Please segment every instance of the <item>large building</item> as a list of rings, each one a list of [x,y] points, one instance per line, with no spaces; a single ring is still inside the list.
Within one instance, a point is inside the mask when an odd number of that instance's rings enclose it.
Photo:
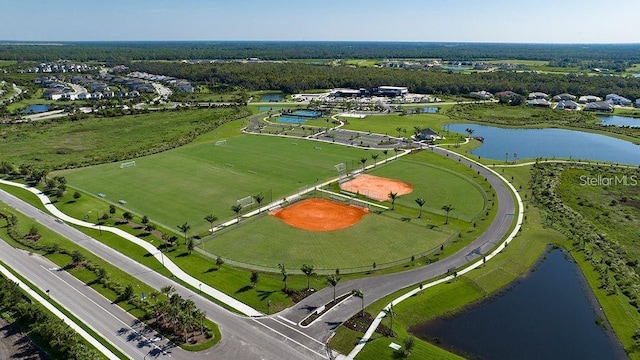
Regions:
[[[379,86],[377,90],[378,94],[385,96],[404,96],[408,94],[408,89],[407,87],[385,86]]]

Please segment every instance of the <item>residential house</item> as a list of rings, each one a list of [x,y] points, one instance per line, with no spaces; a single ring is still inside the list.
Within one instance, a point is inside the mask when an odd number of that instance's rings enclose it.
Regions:
[[[627,106],[632,104],[632,101],[626,98],[616,94],[609,94],[605,96],[605,101],[611,102],[614,106],[615,105]]]
[[[545,93],[541,92],[532,92],[531,94],[530,92],[527,98],[530,100],[537,99],[545,99],[545,100],[549,99],[549,95]]]
[[[578,110],[580,107],[575,101],[569,100],[561,100],[555,107],[556,110]]]
[[[539,98],[535,98],[527,101],[527,105],[530,107],[550,107],[551,105],[551,103],[547,100],[543,98],[537,99]]]
[[[636,99],[635,103],[635,107],[638,108],[640,108],[640,98],[639,98],[637,99]]]
[[[583,104],[595,102],[602,101],[602,98],[592,95],[584,95],[586,96],[581,96],[577,102]]]
[[[612,104],[613,103],[611,103],[607,101],[595,101],[597,102],[593,102],[586,104],[583,110],[586,111],[607,112],[612,112],[614,108]]]
[[[577,98],[574,95],[566,93],[562,93],[555,96],[553,98],[554,101],[565,101],[569,100],[573,101]]]
[[[511,99],[515,98],[520,95],[512,91],[503,91],[495,94],[496,97],[501,98],[507,98]]]
[[[476,92],[471,92],[470,91],[469,96],[483,100],[488,100],[493,98],[493,94],[484,90]]]

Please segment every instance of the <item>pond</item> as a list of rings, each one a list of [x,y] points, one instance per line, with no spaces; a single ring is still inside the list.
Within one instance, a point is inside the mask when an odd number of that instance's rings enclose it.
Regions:
[[[614,115],[608,116],[598,116],[601,120],[601,125],[608,125],[622,127],[640,127],[640,118],[627,117]]]
[[[466,127],[474,130],[473,137],[484,137],[484,144],[470,152],[481,157],[505,161],[506,156],[509,161],[513,161],[513,153],[517,154],[517,159],[557,158],[587,159],[597,161],[606,161],[636,165],[640,165],[640,146],[630,142],[599,134],[570,130],[545,128],[541,129],[524,129],[502,128],[490,126],[463,124],[454,124],[449,126],[449,130],[465,134]]]
[[[284,99],[284,95],[280,93],[266,93],[268,94],[263,94],[260,101],[263,102],[278,102],[283,100]]]
[[[434,320],[410,329],[413,334],[428,341],[439,339],[444,347],[464,353],[470,358],[503,359],[621,359],[628,358],[613,334],[598,323],[603,316],[577,265],[566,257],[562,250],[550,251],[534,271],[528,273],[515,284],[501,294],[479,304],[451,318]]]
[[[284,116],[280,116],[277,118],[277,122],[282,123],[298,124],[302,124],[306,122],[307,119],[299,117],[294,116],[290,116],[282,115]]]
[[[49,111],[49,105],[43,104],[33,104],[31,105],[30,105],[21,112],[23,114],[32,114],[41,113]]]

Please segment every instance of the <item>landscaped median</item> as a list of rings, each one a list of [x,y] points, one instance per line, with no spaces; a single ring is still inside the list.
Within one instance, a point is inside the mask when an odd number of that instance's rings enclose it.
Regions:
[[[48,197],[39,190],[30,186],[5,180],[0,180],[1,183],[22,188],[36,195],[48,211],[62,221],[91,229],[113,233],[143,248],[161,263],[175,276],[189,285],[224,303],[238,311],[248,316],[262,316],[263,314],[235,299],[194,278],[186,273],[176,265],[154,246],[143,240],[117,228],[108,227],[95,224],[73,218],[63,213],[54,206]]]

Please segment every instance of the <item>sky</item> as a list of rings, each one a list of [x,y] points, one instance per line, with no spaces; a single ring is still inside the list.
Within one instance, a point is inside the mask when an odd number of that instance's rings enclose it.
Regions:
[[[225,40],[316,41],[399,41],[422,42],[495,42],[518,43],[640,43],[639,20],[640,0],[619,0],[613,3],[591,0],[539,0],[526,2],[514,0],[311,0],[304,1],[284,0],[72,0],[0,0],[0,40],[21,41],[136,41]]]

